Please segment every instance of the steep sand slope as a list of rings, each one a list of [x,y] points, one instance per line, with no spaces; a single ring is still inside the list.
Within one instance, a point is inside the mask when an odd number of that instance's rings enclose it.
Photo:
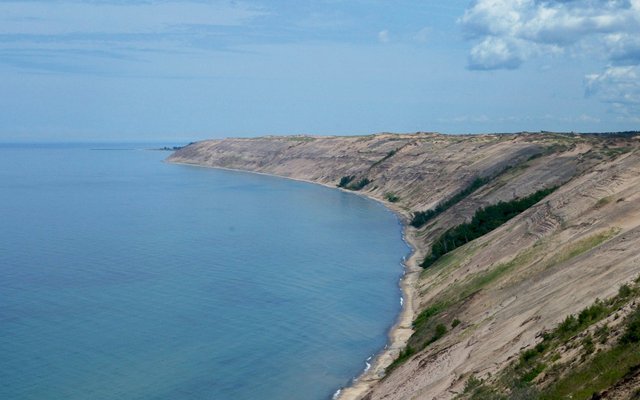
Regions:
[[[430,245],[442,232],[469,219],[479,207],[528,195],[542,188],[560,186],[554,193],[494,231],[465,245],[409,280],[415,292],[405,319],[431,305],[446,302],[448,307],[438,320],[449,325],[455,319],[462,321],[441,339],[416,354],[379,381],[386,363],[379,365],[358,388],[344,391],[343,398],[398,399],[448,399],[461,391],[468,376],[494,373],[502,368],[523,348],[534,343],[540,332],[590,304],[598,297],[603,298],[613,294],[621,284],[640,274],[640,140],[635,137],[619,137],[536,134],[455,136],[432,134],[395,135],[382,134],[362,137],[309,137],[305,136],[215,140],[196,143],[174,153],[168,161],[262,172],[335,186],[345,175],[372,180],[360,192],[383,202],[391,194],[400,198],[392,207],[408,217],[411,212],[432,208],[469,185],[476,177],[487,178],[489,182],[418,230],[410,227],[406,231],[417,249],[417,262],[429,251]],[[400,348],[394,348],[389,357],[395,357]]]

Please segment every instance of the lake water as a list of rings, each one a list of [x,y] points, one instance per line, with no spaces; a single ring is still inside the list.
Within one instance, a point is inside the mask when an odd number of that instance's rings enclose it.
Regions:
[[[0,145],[0,399],[174,399],[326,399],[362,372],[367,358],[382,349],[400,308],[401,259],[408,253],[397,218],[380,204],[349,193],[280,178],[163,163],[166,152],[140,150],[143,145]]]

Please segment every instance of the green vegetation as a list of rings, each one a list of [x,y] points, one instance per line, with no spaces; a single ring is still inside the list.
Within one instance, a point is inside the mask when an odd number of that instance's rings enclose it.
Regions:
[[[337,186],[338,187],[342,188],[346,188],[349,183],[356,177],[354,176],[343,176],[340,180]]]
[[[559,264],[584,253],[599,245],[614,236],[619,232],[619,228],[612,228],[612,229],[587,237],[571,244],[555,255],[549,261],[546,266],[546,268]]]
[[[589,334],[582,340],[582,343],[583,349],[586,354],[590,354],[594,352],[595,350],[595,345],[593,341],[593,337]]]
[[[469,393],[474,391],[482,385],[482,381],[474,376],[470,376],[465,384],[464,393]]]
[[[598,321],[609,314],[612,310],[606,304],[599,300],[597,300],[594,304],[580,312],[577,317],[571,315],[565,318],[565,319],[552,333],[547,335],[548,339],[556,338],[560,340],[566,340]]]
[[[527,160],[527,162],[534,160],[541,157],[546,153],[543,152],[539,152],[530,156]]]
[[[625,334],[621,337],[621,342],[625,344],[640,343],[640,309],[637,308],[635,312],[629,316]]]
[[[400,365],[413,356],[416,352],[411,346],[407,346],[406,348],[399,353],[398,358],[397,358],[386,368],[386,372],[388,373]]]
[[[423,310],[413,322],[413,326],[414,330],[418,331],[423,326],[434,316],[438,315],[440,313],[446,308],[446,304],[442,303],[438,303]]]
[[[607,342],[610,332],[609,326],[605,324],[605,325],[600,326],[595,332],[595,336],[600,344],[604,344]]]
[[[476,275],[468,282],[452,285],[429,306],[420,313],[413,322],[414,332],[407,345],[413,349],[422,349],[431,344],[446,334],[438,325],[450,324],[452,329],[458,326],[462,322],[456,317],[458,308],[462,306],[466,300],[485,286],[516,266],[527,262],[537,250],[527,249],[519,254],[511,261],[500,265],[490,271]],[[451,256],[449,254],[443,258]]]
[[[489,270],[478,273],[463,281],[452,284],[436,297],[429,306],[418,315],[413,324],[414,332],[409,342],[410,346],[415,349],[421,349],[432,343],[431,339],[435,336],[435,329],[438,324],[450,324],[453,330],[460,322],[457,317],[459,310],[468,299],[519,266],[529,265],[548,251],[546,241],[538,241],[533,246],[518,253],[512,260],[497,265]],[[613,308],[619,306],[619,302],[610,304],[603,308],[602,303],[599,301],[578,315],[569,317],[560,325],[556,334],[564,340],[600,319]],[[544,266],[545,268],[578,255],[596,246],[617,233],[617,229],[610,230],[588,237],[563,249]],[[527,352],[524,358],[525,362],[547,349],[546,342]],[[627,286],[623,286],[619,295],[619,299],[626,299],[635,291]],[[606,341],[608,332],[606,327],[594,336],[600,341]],[[438,266],[445,262],[453,253],[448,253],[438,261]],[[542,369],[536,373],[532,372],[536,368],[526,369],[526,373],[537,375]],[[536,376],[527,375],[532,379]]]
[[[367,178],[363,178],[356,182],[352,183],[356,176],[343,176],[337,186],[338,187],[350,190],[356,191],[360,190],[372,182],[372,181]]]
[[[435,333],[434,334],[428,343],[429,344],[433,343],[441,338],[447,333],[447,329],[445,325],[443,324],[437,324],[435,329]]]
[[[451,293],[456,295],[453,300],[462,301],[469,297],[500,277],[522,262],[522,257],[516,257],[515,259],[509,262],[501,264],[490,270],[476,275],[467,283],[452,287]]]
[[[537,363],[530,369],[525,373],[522,376],[522,381],[525,383],[529,383],[533,381],[537,376],[547,368],[547,365],[544,363]]]
[[[631,372],[640,368],[640,308],[636,308],[624,321],[622,327],[624,331],[618,342],[611,347],[596,351],[595,337],[600,339],[599,343],[605,343],[610,330],[607,325],[599,326],[594,332],[585,334],[588,328],[605,318],[614,314],[624,305],[634,301],[640,294],[640,289],[637,281],[633,286],[625,285],[621,286],[617,295],[605,301],[599,300],[576,315],[570,315],[553,330],[543,333],[543,340],[535,346],[520,353],[519,360],[500,373],[492,385],[473,377],[469,378],[462,397],[469,399],[512,399],[517,398],[546,400],[599,398],[597,393],[610,388]],[[562,364],[557,363],[560,358],[557,349],[577,346],[582,346],[582,365],[568,369]],[[541,390],[535,387],[534,381],[545,370],[546,387]]]
[[[301,135],[298,135],[294,136],[287,136],[284,138],[288,141],[297,142],[312,142],[316,140],[316,138],[308,136]]]
[[[604,155],[605,155],[610,158],[614,158],[619,155],[628,153],[634,149],[632,146],[628,146],[630,147],[605,148],[603,150]]]
[[[444,337],[447,333],[447,328],[444,324],[438,323],[435,327],[432,334],[429,339],[420,344],[419,343],[419,347],[415,347],[409,344],[402,350],[396,359],[387,367],[386,372],[388,373],[404,362],[410,358],[420,350],[426,347],[432,343]],[[424,323],[426,323],[429,317],[425,318]]]
[[[438,204],[434,209],[423,211],[415,212],[410,224],[415,227],[419,228],[428,222],[453,206],[458,203],[480,187],[489,182],[489,178],[476,178],[471,184],[446,201]]]
[[[346,187],[347,189],[351,190],[356,191],[360,190],[370,183],[373,182],[367,178],[363,178],[358,181]]]
[[[392,203],[395,203],[399,201],[400,199],[400,197],[391,192],[388,192],[384,194],[386,200]]]
[[[580,368],[574,370],[547,389],[539,398],[543,400],[551,400],[571,398],[576,400],[593,398],[594,394],[607,389],[623,378],[633,368],[640,365],[640,345],[636,343],[620,343],[612,348],[597,354]]]
[[[396,154],[399,149],[396,149],[389,151],[383,158],[377,161],[373,164],[372,164],[370,168],[372,168],[378,165],[387,160]]]
[[[595,208],[601,208],[610,203],[612,199],[611,200],[611,196],[607,196],[600,199],[596,202]]]
[[[385,370],[389,372],[408,359],[419,350],[421,350],[445,336],[447,332],[446,325],[435,318],[446,308],[446,304],[442,303],[427,308],[420,313],[413,323],[414,333],[405,348],[399,355],[397,359]]]
[[[437,239],[432,246],[431,254],[425,258],[421,264],[423,268],[429,267],[445,254],[497,228],[512,218],[534,205],[556,189],[556,187],[540,190],[522,199],[517,199],[507,202],[503,202],[477,210],[472,219],[471,222],[459,225],[449,230]]]

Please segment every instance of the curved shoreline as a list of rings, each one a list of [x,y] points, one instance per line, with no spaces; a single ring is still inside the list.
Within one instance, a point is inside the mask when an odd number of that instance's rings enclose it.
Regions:
[[[365,197],[381,204],[396,215],[402,227],[402,240],[410,247],[410,255],[403,261],[404,273],[400,280],[402,308],[394,324],[388,333],[388,341],[384,348],[372,358],[371,365],[350,382],[349,386],[338,389],[333,398],[339,400],[356,400],[361,398],[377,384],[385,375],[385,370],[397,357],[399,353],[406,345],[413,332],[412,325],[415,314],[415,304],[416,282],[422,269],[419,265],[418,260],[421,254],[416,243],[415,231],[406,223],[408,215],[398,207],[389,204],[380,199],[358,192],[350,191],[331,185],[315,181],[261,172],[182,162],[164,160],[168,163],[188,166],[223,170],[256,174],[315,184]]]
[[[339,395],[334,398],[341,400],[355,400],[360,399],[368,393],[385,375],[385,370],[397,357],[401,350],[403,350],[413,332],[412,325],[414,318],[415,285],[421,270],[417,262],[419,255],[418,249],[415,244],[415,238],[409,231],[401,216],[400,219],[403,224],[404,240],[411,249],[411,254],[403,263],[405,272],[400,282],[403,296],[403,302],[401,311],[394,325],[388,333],[388,342],[384,349],[374,357],[371,367],[366,370],[358,377],[353,380],[350,386],[341,389]],[[397,210],[387,207],[392,211],[398,214]]]

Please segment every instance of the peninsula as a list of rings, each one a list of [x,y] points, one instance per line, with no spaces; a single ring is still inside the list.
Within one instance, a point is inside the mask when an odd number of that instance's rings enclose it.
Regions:
[[[167,159],[171,162],[272,174],[350,190],[382,202],[400,214],[406,225],[406,237],[414,248],[403,283],[405,308],[390,338],[390,346],[369,371],[341,393],[342,399],[428,399],[577,398],[634,399],[640,386],[640,314],[638,310],[640,263],[640,136],[633,133],[601,134],[540,133],[461,135],[426,133],[336,137],[292,136],[201,141],[179,149]]]

